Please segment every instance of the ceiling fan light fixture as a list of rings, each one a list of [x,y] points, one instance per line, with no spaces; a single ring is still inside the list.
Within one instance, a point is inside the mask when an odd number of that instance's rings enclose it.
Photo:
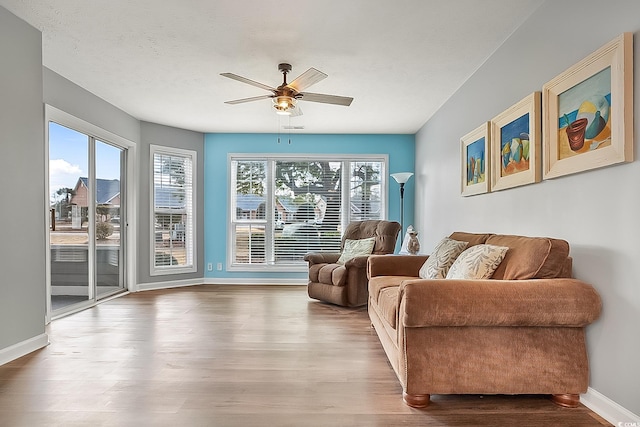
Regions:
[[[296,101],[293,97],[287,96],[278,96],[274,98],[274,107],[276,110],[277,114],[290,115],[292,110],[296,107]]]

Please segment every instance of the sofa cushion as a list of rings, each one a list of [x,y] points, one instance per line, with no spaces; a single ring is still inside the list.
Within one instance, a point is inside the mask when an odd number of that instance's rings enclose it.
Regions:
[[[347,239],[353,240],[372,237],[376,240],[372,251],[373,254],[389,254],[393,253],[396,245],[397,237],[401,227],[401,224],[395,221],[377,220],[366,220],[362,221],[354,221],[349,224],[344,231],[343,238],[341,245],[343,249]]]
[[[344,265],[336,264],[323,264],[318,272],[317,282],[331,285],[340,286],[344,285],[346,277],[346,269]],[[311,277],[311,270],[310,275]]]
[[[387,287],[380,290],[377,304],[379,313],[390,326],[394,329],[396,329],[397,325],[398,302],[399,288],[394,286],[395,287]]]
[[[487,239],[493,234],[486,233],[480,234],[476,233],[460,232],[454,232],[448,237],[454,240],[468,242],[467,248],[480,244],[486,243]]]
[[[569,253],[569,243],[563,240],[543,237],[531,237],[507,235],[492,235],[487,240],[488,244],[508,247],[509,249],[502,263],[496,270],[492,278],[496,279],[519,280],[538,278],[555,278],[562,275]]]
[[[353,258],[358,256],[369,255],[371,254],[375,243],[375,237],[369,237],[371,238],[360,239],[356,240],[346,239],[344,245],[341,255],[337,262],[339,264],[345,264],[349,260]]]
[[[376,276],[369,279],[368,289],[370,298],[375,302],[378,303],[379,301],[380,292],[384,289],[391,287],[398,288],[404,280],[414,280],[418,277],[408,276]]]
[[[495,271],[503,260],[509,248],[504,246],[498,246],[486,244],[481,244],[472,247],[464,251],[455,261],[451,267],[446,277],[448,279],[486,279],[491,278]]]
[[[449,269],[456,259],[464,250],[468,246],[468,242],[457,241],[449,238],[443,238],[436,246],[419,271],[419,277],[423,279],[444,279],[446,276]]]
[[[310,264],[309,271],[309,281],[312,282],[319,282],[319,273],[322,267],[323,267],[328,264],[326,263],[319,263],[311,265]]]

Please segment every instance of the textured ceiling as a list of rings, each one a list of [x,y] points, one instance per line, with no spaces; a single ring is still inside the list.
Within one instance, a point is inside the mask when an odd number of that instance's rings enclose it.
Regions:
[[[303,126],[306,133],[415,133],[430,117],[540,4],[542,0],[301,0],[294,2],[263,0],[228,1],[196,0],[169,1],[141,0],[80,1],[76,0],[0,0],[1,5],[43,32],[43,61],[45,66],[141,120],[204,132],[277,132],[284,125]],[[223,72],[231,72],[271,86],[278,86],[283,79],[276,64],[287,61],[294,66],[289,80],[313,66],[330,76],[307,90],[311,92],[350,96],[355,99],[350,107],[300,102],[304,115],[290,119],[277,116],[268,99],[240,105],[226,105],[223,101],[266,94],[264,90],[219,76]]]

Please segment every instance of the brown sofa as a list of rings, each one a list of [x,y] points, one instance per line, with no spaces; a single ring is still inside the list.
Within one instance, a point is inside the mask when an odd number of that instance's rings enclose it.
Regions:
[[[506,256],[490,280],[419,279],[419,270],[428,256],[371,256],[368,263],[369,287],[369,316],[389,360],[402,384],[404,402],[413,407],[426,407],[432,394],[549,394],[554,402],[564,406],[578,406],[580,393],[586,392],[588,385],[588,364],[585,339],[585,327],[599,317],[602,301],[592,286],[571,277],[571,261],[568,242],[559,239],[455,232],[450,239],[470,242],[468,247],[482,243],[509,247]]]
[[[368,256],[358,256],[349,260],[343,265],[337,263],[341,253],[318,252],[306,254],[304,258],[308,263],[309,269],[308,296],[312,298],[343,306],[352,307],[366,305],[368,300],[367,262]],[[398,234],[401,226],[398,222],[382,220],[352,221],[346,228],[342,238],[341,249],[343,248],[347,239],[356,240],[375,237],[375,241],[372,254],[390,254],[394,252]]]

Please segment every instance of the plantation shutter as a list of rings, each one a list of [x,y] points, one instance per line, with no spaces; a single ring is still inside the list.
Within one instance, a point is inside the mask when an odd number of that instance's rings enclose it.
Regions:
[[[373,220],[383,219],[382,214],[381,178],[383,164],[380,162],[350,162],[350,218],[352,221]]]
[[[231,207],[230,238],[232,245],[229,258],[232,267],[240,270],[244,267],[262,269],[273,267],[282,268],[286,271],[297,271],[305,265],[304,255],[309,252],[340,252],[343,228],[351,221],[371,219],[381,219],[385,217],[382,181],[384,174],[385,161],[378,158],[369,160],[346,160],[328,156],[310,160],[291,156],[281,157],[239,156],[230,160]]]
[[[275,182],[274,203],[279,220],[271,225],[274,230],[275,263],[287,263],[304,262],[303,257],[308,252],[339,252],[341,240],[341,211],[342,205],[341,182],[341,172],[342,162],[320,161],[287,161],[275,161]]]
[[[232,164],[236,190],[234,194],[232,203],[233,211],[233,231],[235,247],[233,254],[233,264],[263,264],[267,263],[266,254],[266,229],[267,224],[266,211],[266,179],[267,161],[237,161]]]
[[[193,181],[193,160],[191,156],[184,156],[173,153],[154,152],[153,157],[153,189],[154,193],[153,204],[155,225],[154,226],[154,267],[162,269],[168,269],[175,267],[193,266]]]

